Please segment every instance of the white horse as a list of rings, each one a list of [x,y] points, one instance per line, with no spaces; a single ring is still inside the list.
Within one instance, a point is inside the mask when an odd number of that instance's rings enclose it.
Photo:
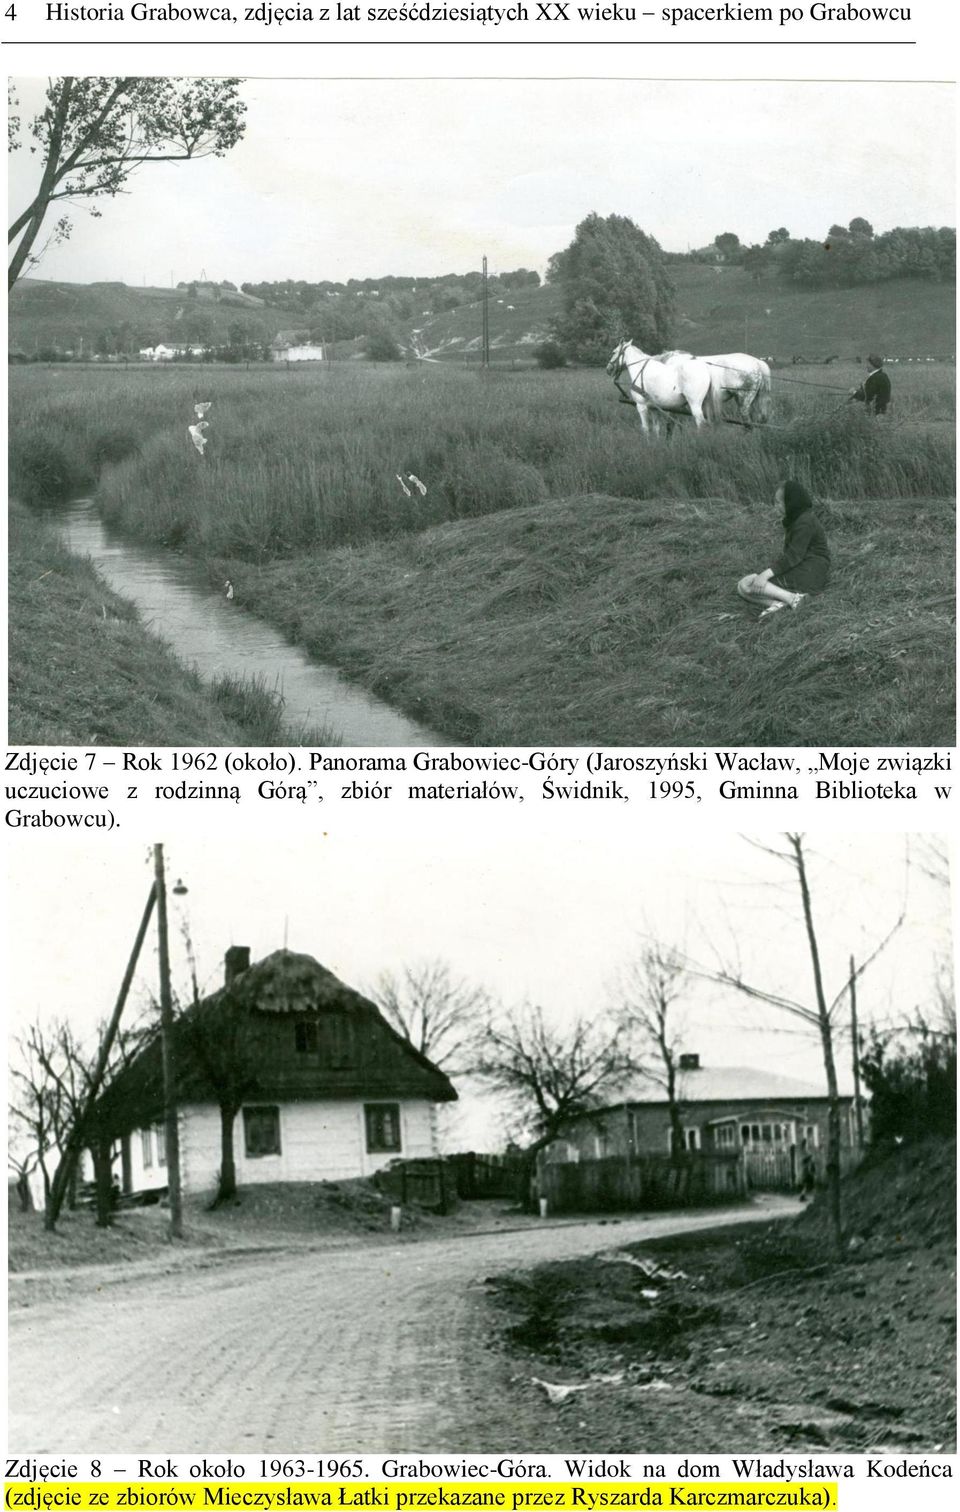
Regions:
[[[718,418],[722,418],[724,402],[732,397],[736,403],[739,421],[749,428],[755,424],[765,424],[770,416],[771,377],[769,365],[764,361],[743,352],[703,356],[699,360],[707,364],[710,370],[715,412]],[[669,352],[661,354],[660,360],[666,363],[689,361],[692,354],[681,352]]]
[[[669,362],[645,353],[629,340],[623,340],[618,344],[606,368],[620,388],[620,378],[625,372],[629,379],[629,400],[635,404],[644,432],[659,434],[661,416],[691,414],[698,429],[718,415],[711,371],[704,361],[689,354],[672,353]]]

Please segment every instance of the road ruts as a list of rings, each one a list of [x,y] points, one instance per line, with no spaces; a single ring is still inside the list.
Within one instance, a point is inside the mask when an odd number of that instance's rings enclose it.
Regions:
[[[14,1454],[205,1452],[324,1453],[450,1450],[501,1452],[547,1449],[553,1409],[511,1389],[509,1362],[491,1344],[491,1321],[482,1278],[494,1272],[697,1228],[774,1216],[773,1207],[601,1224],[597,1222],[395,1246],[292,1253],[169,1273],[11,1312],[9,1334],[9,1447]]]

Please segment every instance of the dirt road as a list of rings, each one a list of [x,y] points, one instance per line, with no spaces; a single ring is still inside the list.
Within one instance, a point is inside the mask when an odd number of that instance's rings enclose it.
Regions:
[[[795,1211],[793,1203],[768,1200],[760,1207],[544,1228],[394,1246],[235,1259],[211,1269],[186,1269],[12,1310],[9,1333],[9,1447],[15,1454],[113,1451],[331,1453],[350,1451],[544,1451],[556,1421],[549,1406],[511,1391],[509,1363],[494,1347],[483,1277],[508,1268],[581,1255],[633,1241]]]

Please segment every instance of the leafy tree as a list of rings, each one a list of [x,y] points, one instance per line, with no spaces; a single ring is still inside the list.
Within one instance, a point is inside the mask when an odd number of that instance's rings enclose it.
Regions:
[[[29,123],[30,148],[42,165],[35,196],[9,227],[8,244],[17,242],[8,269],[8,289],[39,255],[32,252],[50,207],[62,201],[94,200],[119,194],[131,174],[143,164],[223,155],[243,137],[245,108],[235,78],[81,78],[68,76],[52,79],[47,87],[45,108]],[[20,117],[11,117],[8,144],[11,151],[23,146]],[[54,242],[69,236],[70,220],[63,216],[51,234]]]
[[[780,227],[769,232],[767,238],[767,245],[774,246],[785,244],[791,240],[790,233],[786,227]]]
[[[871,1142],[880,1145],[892,1139],[919,1138],[930,1135],[949,1137],[956,1132],[956,1069],[957,1047],[956,1026],[951,1004],[951,1017],[934,1026],[917,1009],[910,1021],[888,1032],[872,1028],[861,1049],[860,1070],[865,1085],[871,1094]]]
[[[759,282],[770,265],[771,256],[769,246],[763,246],[756,244],[744,249],[741,259],[741,264],[743,268],[750,276],[753,281]]]
[[[714,239],[714,244],[726,263],[736,263],[741,249],[740,239],[735,233],[727,232],[717,235]]]
[[[855,217],[849,224],[848,230],[850,235],[857,238],[872,239],[874,235],[874,230],[870,222],[862,217]]]
[[[675,291],[661,247],[628,218],[614,214],[605,218],[593,213],[577,226],[573,243],[550,259],[547,279],[559,286],[562,306],[552,334],[573,356],[586,361],[604,361],[618,341],[627,336],[649,351],[659,351],[667,344],[675,310]]]
[[[374,361],[399,361],[402,356],[401,348],[394,333],[386,323],[380,320],[370,321],[364,344],[367,358]]]

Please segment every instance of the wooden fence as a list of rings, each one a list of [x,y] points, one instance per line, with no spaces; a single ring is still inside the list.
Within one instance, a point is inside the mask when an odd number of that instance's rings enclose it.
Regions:
[[[622,1156],[565,1163],[543,1163],[538,1173],[539,1196],[547,1199],[549,1212],[642,1211],[665,1208],[708,1205],[738,1200],[746,1194],[744,1168],[739,1152],[688,1152],[676,1160],[667,1155]]]
[[[458,1197],[455,1173],[444,1159],[426,1159],[396,1160],[375,1174],[373,1182],[392,1202],[401,1207],[411,1203],[439,1213],[448,1213],[457,1207]]]
[[[796,1191],[799,1187],[803,1157],[796,1147],[778,1148],[759,1148],[753,1146],[743,1151],[746,1185],[748,1191]],[[840,1146],[840,1174],[845,1177],[858,1166],[863,1157],[863,1151],[847,1146]],[[826,1149],[820,1148],[813,1152],[817,1182],[822,1184],[826,1178]]]
[[[514,1156],[466,1152],[450,1156],[447,1163],[453,1168],[458,1196],[463,1199],[505,1198],[520,1201],[523,1195],[524,1165]]]

